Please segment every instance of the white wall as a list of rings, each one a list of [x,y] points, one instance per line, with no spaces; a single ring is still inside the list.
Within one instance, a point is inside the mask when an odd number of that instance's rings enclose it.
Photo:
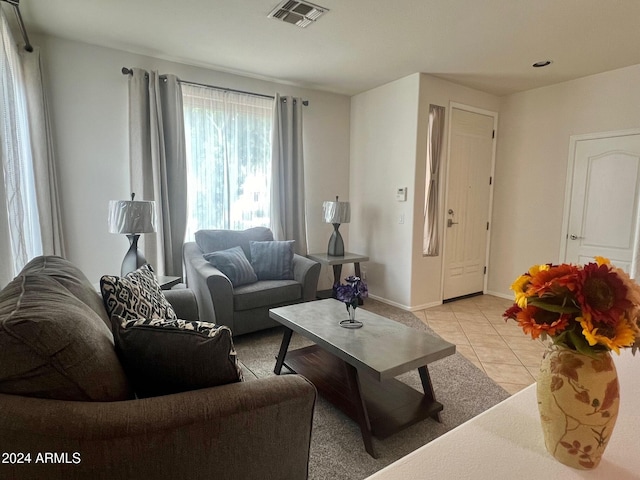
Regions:
[[[412,187],[414,180],[418,110],[418,99],[420,75],[415,74],[352,97],[351,108],[351,137],[350,200],[352,204],[351,222],[349,226],[350,235],[347,250],[368,255],[371,261],[361,265],[366,270],[366,278],[371,295],[397,305],[409,305],[411,288],[411,256],[413,203],[414,191],[409,187],[407,202],[396,202],[396,189],[401,186]],[[399,215],[404,215],[404,224],[398,224]]]
[[[509,288],[514,279],[534,263],[559,262],[565,189],[570,135],[631,129],[640,127],[640,64],[559,84],[503,97],[500,109],[500,122],[495,179],[493,222],[488,291],[512,298]]]
[[[173,73],[185,80],[267,94],[296,95],[309,100],[310,104],[304,111],[304,136],[309,251],[323,251],[333,228],[322,222],[322,202],[337,194],[346,199],[348,188],[349,134],[350,97],[269,82],[166,61],[146,56],[45,36],[34,36],[33,43],[41,47],[52,117],[54,141],[60,183],[63,226],[67,247],[67,257],[81,268],[93,283],[106,273],[117,274],[128,245],[127,237],[107,233],[107,208],[109,200],[129,198],[128,143],[128,78],[120,73],[122,67],[139,67],[164,73]],[[331,273],[325,272],[321,281],[330,286]]]
[[[500,98],[424,74],[415,74],[353,97],[351,113],[351,170],[350,193],[354,209],[350,226],[349,250],[369,255],[372,260],[365,265],[370,292],[377,298],[402,308],[413,310],[441,303],[442,249],[438,257],[422,257],[423,211],[424,210],[427,124],[430,103],[447,107],[447,128],[450,101],[492,111],[498,111]],[[407,202],[397,202],[395,193],[398,187],[408,187]],[[441,199],[445,191],[446,151],[445,147],[441,170]],[[444,206],[441,200],[441,239]],[[447,146],[447,130],[443,144]],[[399,223],[402,214],[405,223]]]
[[[442,280],[445,211],[447,207],[444,201],[446,190],[446,173],[448,154],[447,148],[448,142],[450,107],[452,102],[493,112],[499,112],[500,100],[497,96],[466,87],[426,74],[420,74],[420,118],[417,142],[417,151],[415,171],[415,205],[413,219],[412,275],[411,284],[411,309],[414,310],[441,303],[442,299],[441,278]],[[439,226],[440,249],[438,256],[425,257],[422,253],[424,221],[426,150],[429,108],[430,103],[446,107],[442,162],[440,168],[440,193]]]

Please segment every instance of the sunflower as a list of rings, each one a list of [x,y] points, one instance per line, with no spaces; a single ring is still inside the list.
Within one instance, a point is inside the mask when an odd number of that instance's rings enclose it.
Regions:
[[[559,294],[568,293],[567,290],[574,290],[574,286],[576,282],[576,276],[579,270],[576,266],[566,264],[550,266],[549,269],[541,270],[531,278],[526,292],[528,296],[535,295],[541,297],[546,294]]]
[[[534,339],[539,338],[542,333],[552,336],[565,330],[569,324],[571,317],[569,314],[560,314],[541,309],[534,306],[530,306],[517,313],[516,319],[525,333],[530,335]]]
[[[614,266],[611,270],[616,273],[623,283],[627,290],[627,298],[634,306],[640,305],[640,286],[633,280],[630,277],[625,271],[619,268]]]
[[[515,303],[521,308],[527,308],[527,297],[526,288],[531,280],[531,278],[537,275],[540,271],[544,271],[549,269],[552,266],[548,264],[543,264],[539,265],[535,265],[529,268],[528,272],[518,277],[509,288],[515,292]]]
[[[594,320],[615,326],[619,319],[632,304],[627,298],[627,288],[616,272],[607,264],[588,263],[582,270],[578,272],[577,281],[576,297],[583,314],[590,314]]]
[[[522,330],[534,339],[550,337],[555,344],[579,351],[590,348],[596,351],[619,351],[623,348],[631,348],[633,354],[640,349],[640,285],[621,269],[604,257],[595,257],[594,262],[579,266],[568,264],[534,264],[527,272],[516,279],[511,288],[515,293],[515,303],[503,313],[503,318],[517,321]]]
[[[525,288],[528,284],[531,277],[527,273],[518,277],[509,288],[515,292],[515,302],[518,306],[522,308],[526,308],[527,304],[527,299],[525,291]]]
[[[594,322],[590,314],[587,313],[582,317],[577,318],[583,328],[582,332],[591,347],[597,344],[602,345],[619,354],[621,348],[628,347],[634,344],[636,334],[636,330],[630,321],[624,317],[620,317],[616,324],[602,323]]]

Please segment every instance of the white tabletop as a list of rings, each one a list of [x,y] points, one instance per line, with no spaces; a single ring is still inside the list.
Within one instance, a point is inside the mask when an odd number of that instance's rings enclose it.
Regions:
[[[634,358],[627,349],[618,357],[614,352],[613,357],[617,368],[620,386],[620,406],[618,419],[610,441],[599,466],[595,470],[586,471],[573,469],[558,462],[545,449],[536,400],[535,383],[474,418],[402,458],[371,476],[366,480],[414,480],[437,479],[442,480],[457,479],[491,480],[508,479],[529,480],[550,479],[612,479],[619,480],[640,479],[640,352]]]

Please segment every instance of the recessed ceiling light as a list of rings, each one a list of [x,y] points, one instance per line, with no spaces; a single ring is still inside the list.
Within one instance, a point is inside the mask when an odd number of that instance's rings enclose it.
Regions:
[[[542,61],[539,61],[532,64],[532,67],[537,68],[539,68],[547,66],[551,64],[553,62],[550,60],[546,60]]]

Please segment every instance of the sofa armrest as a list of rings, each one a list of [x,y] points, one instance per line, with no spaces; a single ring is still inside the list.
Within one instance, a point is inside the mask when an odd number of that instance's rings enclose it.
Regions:
[[[230,280],[219,270],[205,260],[199,246],[194,242],[186,242],[183,246],[183,257],[185,266],[187,287],[194,292],[197,301],[200,320],[227,326],[233,331],[233,287]]]
[[[178,289],[176,290],[164,290],[163,292],[167,300],[172,306],[178,318],[185,320],[199,320],[198,306],[194,292],[189,289]]]
[[[0,451],[31,453],[31,464],[0,464],[0,477],[5,478],[92,479],[171,479],[180,478],[197,479],[226,478],[249,479],[307,479],[312,417],[316,396],[315,387],[303,377],[296,375],[285,375],[164,396],[117,402],[76,402],[42,399],[0,394]],[[36,455],[47,452],[62,454],[65,461],[36,462]]]
[[[316,300],[317,288],[321,267],[319,263],[306,257],[294,253],[293,263],[294,269],[294,280],[295,280],[302,284],[303,296],[304,301]]]

